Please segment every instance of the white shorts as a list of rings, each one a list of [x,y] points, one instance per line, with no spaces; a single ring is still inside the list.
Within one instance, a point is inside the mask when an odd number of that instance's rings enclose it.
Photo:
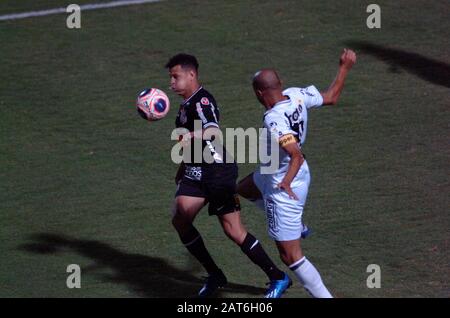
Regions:
[[[295,179],[295,187],[291,188],[299,200],[290,199],[286,191],[276,188],[276,184],[265,182],[265,177],[260,174],[258,170],[253,173],[253,180],[263,196],[266,215],[268,226],[268,232],[270,237],[277,241],[285,241],[296,240],[300,238],[304,227],[302,220],[303,210],[306,202],[310,181],[309,168],[305,160]]]

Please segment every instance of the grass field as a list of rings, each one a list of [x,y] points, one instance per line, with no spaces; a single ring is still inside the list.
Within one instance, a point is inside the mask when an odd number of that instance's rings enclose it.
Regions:
[[[185,251],[169,221],[177,166],[170,161],[171,133],[180,99],[168,90],[168,75],[163,66],[170,56],[183,50],[199,57],[202,83],[214,94],[221,108],[222,127],[260,127],[263,110],[255,99],[249,82],[253,73],[261,67],[277,67],[287,86],[305,86],[313,84],[324,90],[336,74],[339,54],[344,46],[354,48],[359,58],[349,77],[338,107],[311,111],[306,151],[313,178],[304,219],[315,233],[303,243],[306,254],[314,262],[332,293],[339,297],[450,297],[449,137],[450,107],[450,5],[448,1],[380,1],[382,29],[368,29],[366,7],[373,1],[173,1],[137,6],[82,12],[82,29],[66,29],[66,14],[0,22],[0,297],[181,297],[193,295],[200,286],[203,270]],[[218,222],[204,211],[196,221],[211,252],[232,282],[219,297],[261,297],[266,279],[221,232]],[[147,123],[136,114],[133,103],[138,92],[149,85],[167,90],[173,106],[168,118],[154,123]],[[266,234],[264,215],[247,202],[243,202],[244,222],[281,266],[275,247]],[[71,2],[59,1],[3,0],[0,4],[0,15],[65,6]],[[66,288],[66,266],[79,263],[82,270],[82,289]],[[378,264],[381,268],[381,289],[366,288],[367,265]],[[285,297],[309,297],[297,282]],[[240,178],[251,172],[255,165],[240,165]]]

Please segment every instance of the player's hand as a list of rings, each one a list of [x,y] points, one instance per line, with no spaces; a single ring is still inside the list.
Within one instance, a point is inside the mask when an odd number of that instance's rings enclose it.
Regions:
[[[287,182],[283,180],[282,182],[277,185],[277,188],[281,189],[287,192],[290,198],[295,200],[299,200],[298,198],[291,188],[290,184]]]
[[[340,58],[340,65],[348,70],[350,70],[352,67],[356,62],[356,54],[353,50],[349,49],[344,49],[344,50]]]

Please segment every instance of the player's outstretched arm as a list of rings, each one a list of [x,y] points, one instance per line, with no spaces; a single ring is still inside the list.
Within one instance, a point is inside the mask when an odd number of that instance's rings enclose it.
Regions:
[[[349,49],[345,49],[340,58],[340,63],[338,72],[335,79],[330,86],[327,91],[321,93],[323,100],[323,105],[334,105],[336,104],[343,89],[346,76],[356,61],[356,56],[355,52]]]

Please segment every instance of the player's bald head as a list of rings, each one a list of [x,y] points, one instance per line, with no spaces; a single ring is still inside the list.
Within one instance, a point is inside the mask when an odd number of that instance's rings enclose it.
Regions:
[[[254,90],[265,91],[263,90],[274,89],[276,90],[279,89],[281,90],[282,84],[280,79],[277,73],[274,69],[262,69],[255,73],[253,77],[253,81],[252,82]]]

